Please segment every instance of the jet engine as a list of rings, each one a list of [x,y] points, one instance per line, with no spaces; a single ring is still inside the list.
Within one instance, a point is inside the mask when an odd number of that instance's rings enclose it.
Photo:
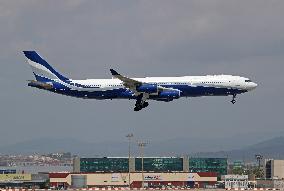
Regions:
[[[178,99],[180,96],[180,91],[178,90],[168,90],[160,92],[158,97],[160,98],[158,99],[170,99],[168,100]]]
[[[137,87],[136,88],[137,91],[140,92],[152,94],[152,93],[156,93],[158,92],[158,88],[157,84],[143,84]]]

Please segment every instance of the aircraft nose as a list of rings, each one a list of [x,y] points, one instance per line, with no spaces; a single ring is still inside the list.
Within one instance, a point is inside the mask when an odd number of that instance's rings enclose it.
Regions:
[[[256,82],[255,84],[254,81],[252,87],[253,85],[253,89],[254,89],[258,86]]]
[[[249,90],[251,90],[255,89],[258,85],[256,83],[252,82],[251,83],[249,87]]]

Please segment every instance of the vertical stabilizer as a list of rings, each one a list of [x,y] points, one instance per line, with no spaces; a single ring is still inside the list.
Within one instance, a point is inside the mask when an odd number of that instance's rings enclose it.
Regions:
[[[60,74],[49,65],[44,59],[40,57],[40,55],[35,52],[37,51],[23,51],[23,52],[27,59],[28,63],[31,67],[37,81],[44,82],[51,81],[57,79],[64,81],[68,80],[69,79],[65,77]]]

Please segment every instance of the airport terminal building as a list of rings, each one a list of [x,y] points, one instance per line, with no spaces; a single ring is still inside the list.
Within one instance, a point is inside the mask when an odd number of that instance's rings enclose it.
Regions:
[[[199,158],[177,157],[144,157],[143,160],[143,170],[146,172],[201,172],[216,172],[218,177],[220,177],[227,174],[228,163],[227,158]],[[130,158],[130,162],[127,157],[104,157],[102,158],[75,158],[73,165],[73,172],[89,173],[98,172],[117,172],[121,173],[124,172],[128,172],[130,167],[130,172],[142,172],[142,159],[138,157],[139,158]]]
[[[130,185],[134,188],[142,187],[143,183],[145,187],[160,187],[164,186],[177,187],[197,187],[201,188],[213,186],[221,176],[227,174],[227,167],[228,165],[227,158],[199,158],[177,157],[147,157],[143,158],[143,172],[142,169],[142,158],[137,157],[128,159],[127,157],[103,157],[101,158],[75,158],[73,164],[73,173],[50,173],[50,184],[55,187],[104,187],[108,186],[119,187],[126,187]],[[131,176],[129,181],[129,170]]]

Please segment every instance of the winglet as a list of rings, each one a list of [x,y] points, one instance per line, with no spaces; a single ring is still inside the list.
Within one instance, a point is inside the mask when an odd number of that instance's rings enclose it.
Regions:
[[[113,76],[120,75],[119,73],[112,69],[110,69],[110,71]]]

